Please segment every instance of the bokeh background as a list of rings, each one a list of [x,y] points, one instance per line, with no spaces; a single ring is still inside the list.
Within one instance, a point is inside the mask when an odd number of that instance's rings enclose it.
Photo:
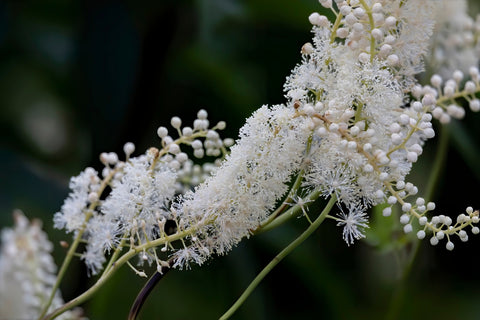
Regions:
[[[315,0],[201,0],[115,1],[13,0],[0,2],[0,227],[11,226],[13,209],[20,208],[31,218],[40,218],[56,247],[55,258],[59,265],[64,253],[57,243],[71,237],[52,229],[52,216],[61,206],[68,193],[68,180],[89,165],[100,170],[99,153],[105,151],[121,152],[125,141],[135,142],[138,152],[160,143],[155,133],[158,126],[167,125],[172,116],[180,114],[185,124],[193,120],[198,109],[205,107],[212,122],[224,120],[229,124],[224,136],[236,137],[246,117],[261,105],[283,103],[283,80],[300,59],[300,47],[310,39],[308,15],[323,8]],[[448,252],[442,247],[432,248],[427,241],[421,244],[408,277],[402,281],[402,272],[416,243],[396,233],[373,233],[369,240],[347,247],[341,238],[341,229],[329,221],[270,274],[232,319],[388,319],[480,319],[478,266],[474,261],[480,250],[480,237],[472,237],[468,243],[457,242],[454,252]],[[189,271],[173,271],[165,277],[144,306],[140,319],[216,319],[230,306],[260,270],[307,226],[304,219],[298,219],[278,229],[243,242],[228,255],[210,260],[207,264]],[[469,204],[479,209],[480,153],[480,116],[467,111],[467,119],[449,125],[450,143],[442,177],[438,182],[434,198],[440,213],[457,215]],[[125,267],[83,308],[90,319],[124,319],[136,295],[145,282]],[[80,262],[72,265],[62,289],[65,299],[70,299],[92,284]],[[435,139],[429,143],[410,179],[421,187],[425,185],[437,151]],[[389,311],[400,287],[406,299],[398,300],[397,313]],[[373,211],[372,225],[379,223],[389,230],[398,228],[397,223],[377,221]]]

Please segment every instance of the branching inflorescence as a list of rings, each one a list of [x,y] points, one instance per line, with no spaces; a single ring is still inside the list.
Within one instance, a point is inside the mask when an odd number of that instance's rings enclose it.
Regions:
[[[337,202],[340,214],[323,216],[335,220],[343,229],[343,237],[348,245],[363,237],[368,224],[367,209],[384,203],[383,216],[392,215],[392,206],[398,204],[403,212],[399,218],[405,233],[416,232],[418,239],[429,237],[433,246],[445,239],[447,250],[453,250],[455,237],[465,242],[468,238],[467,231],[478,234],[479,212],[469,207],[455,219],[445,215],[430,215],[436,204],[417,196],[419,189],[405,178],[423,151],[424,143],[435,136],[432,119],[438,119],[441,124],[466,115],[462,104],[466,101],[472,111],[480,111],[480,100],[475,96],[480,90],[478,63],[478,33],[480,22],[467,18],[462,1],[399,0],[351,0],[343,1],[319,0],[322,6],[332,11],[335,17],[333,23],[319,13],[310,14],[309,20],[313,26],[314,40],[301,48],[302,60],[285,82],[286,104],[259,108],[240,130],[238,141],[220,138],[218,132],[226,126],[222,121],[210,130],[206,112],[201,110],[192,127],[182,127],[181,118],[172,117],[171,124],[178,138],[174,139],[167,128],[161,126],[157,132],[161,140],[161,148],[151,148],[142,156],[132,157],[135,147],[130,142],[125,145],[126,160],[121,162],[115,153],[103,153],[100,158],[105,167],[101,175],[89,167],[70,182],[71,192],[60,211],[54,217],[55,226],[73,234],[74,240],[58,278],[60,280],[72,256],[79,253],[92,275],[103,271],[98,281],[99,286],[122,264],[127,263],[139,276],[147,275],[129,262],[137,255],[139,264],[156,264],[159,274],[164,267],[183,269],[194,263],[200,265],[213,254],[224,255],[243,238],[278,225],[294,214],[303,214],[313,226],[307,209],[318,197],[331,198]],[[430,68],[439,66],[439,74],[431,75],[430,85],[421,85],[416,76],[424,71],[423,60],[430,50],[434,53],[426,65]],[[189,152],[197,158],[205,156],[216,158],[211,164],[195,165],[185,150],[185,146],[191,147]],[[450,59],[458,46],[470,64],[455,64]],[[80,303],[91,294],[88,290],[82,298],[53,313],[52,317]],[[455,6],[453,19],[445,18],[440,6]],[[51,300],[45,306],[42,316],[47,313]],[[471,77],[465,82],[464,73]]]

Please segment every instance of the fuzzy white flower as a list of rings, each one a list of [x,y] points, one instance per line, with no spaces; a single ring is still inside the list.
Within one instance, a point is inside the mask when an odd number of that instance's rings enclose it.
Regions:
[[[344,213],[343,210],[337,215],[339,216],[337,226],[343,226],[343,238],[348,245],[353,244],[354,241],[365,237],[364,233],[364,229],[368,227],[368,219],[364,210],[360,205],[351,205],[348,213]]]
[[[1,234],[0,267],[0,319],[35,319],[39,317],[44,303],[49,297],[56,279],[56,266],[51,255],[53,247],[46,235],[41,229],[40,221],[28,221],[21,211],[16,211],[14,215],[15,227],[11,229],[3,229]],[[80,310],[63,313],[58,319],[81,319]],[[59,290],[54,297],[50,311],[64,304]]]
[[[264,106],[258,110],[247,121],[240,131],[240,138],[225,161],[212,177],[208,179],[193,192],[186,194],[179,206],[179,213],[189,226],[200,225],[206,225],[195,234],[199,241],[192,246],[203,246],[209,249],[209,253],[223,254],[227,252],[253,229],[268,215],[287,190],[287,185],[293,173],[299,171],[309,135],[311,131],[309,124],[311,120],[301,117],[295,117],[295,111],[284,106],[277,106],[270,108]],[[183,265],[177,262],[178,268]]]

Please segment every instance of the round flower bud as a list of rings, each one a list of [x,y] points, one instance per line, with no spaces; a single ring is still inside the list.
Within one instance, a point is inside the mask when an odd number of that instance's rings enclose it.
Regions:
[[[182,135],[188,137],[192,135],[193,133],[193,129],[190,127],[184,127],[182,130]]]
[[[465,83],[465,87],[464,88],[467,93],[474,94],[476,90],[476,86],[474,82],[470,80]]]
[[[391,215],[392,211],[392,208],[391,207],[387,207],[385,208],[384,208],[382,212],[383,216],[387,217]]]
[[[385,19],[385,25],[390,28],[395,26],[397,21],[396,17],[390,16]]]
[[[413,152],[408,152],[407,155],[407,160],[410,162],[414,163],[418,160],[418,156],[417,153]]]
[[[194,156],[197,158],[203,158],[204,154],[204,150],[201,148],[197,148],[199,149],[194,149]]]
[[[310,23],[313,25],[317,25],[317,27],[320,23],[320,19],[321,15],[317,12],[313,12],[315,13],[310,14],[308,18]]]
[[[400,218],[400,222],[401,224],[405,224],[409,223],[410,219],[410,218],[407,214],[403,214]]]
[[[171,126],[176,129],[179,129],[181,126],[182,122],[180,118],[175,116],[171,118]]]
[[[303,45],[301,49],[301,54],[305,55],[309,55],[313,53],[314,52],[314,48],[312,44],[308,42]]]
[[[454,245],[453,242],[449,241],[448,241],[446,245],[446,249],[450,251],[452,251],[454,249]]]
[[[203,109],[202,109],[200,110],[199,110],[197,114],[197,118],[203,120],[207,119],[208,115],[207,111]]]
[[[197,140],[194,140],[191,144],[192,148],[195,149],[200,149],[204,146],[203,145],[201,141],[196,139]]]
[[[421,230],[419,231],[418,231],[416,235],[417,235],[417,238],[421,240],[425,238],[426,234],[425,231]]]
[[[124,153],[126,154],[127,158],[133,153],[135,149],[135,145],[131,142],[126,142],[123,148]]]
[[[470,101],[469,105],[470,109],[474,112],[476,112],[480,111],[480,100],[478,99],[474,99]]]
[[[412,232],[413,229],[411,224],[406,224],[403,229],[405,233],[409,233]]]
[[[430,80],[431,84],[435,87],[440,87],[443,81],[442,77],[440,75],[436,74],[434,74],[431,78]]]
[[[423,226],[424,225],[426,224],[428,220],[427,217],[423,216],[420,218],[419,219],[419,224]]]
[[[381,40],[383,37],[383,32],[379,29],[377,28],[373,28],[375,29],[372,29],[371,33],[374,39],[379,40]]]
[[[462,81],[464,76],[463,72],[459,70],[455,70],[457,71],[454,71],[453,75],[453,79],[458,83]]]
[[[391,66],[396,66],[399,62],[399,57],[397,56],[398,55],[392,54],[387,57],[387,63]]]
[[[393,205],[394,204],[397,202],[397,198],[393,196],[389,196],[387,202],[388,200],[388,203]]]
[[[440,240],[441,240],[443,239],[445,235],[443,231],[440,231],[436,233],[436,237]]]
[[[157,135],[161,138],[163,138],[167,136],[168,134],[168,129],[162,126],[157,129]]]

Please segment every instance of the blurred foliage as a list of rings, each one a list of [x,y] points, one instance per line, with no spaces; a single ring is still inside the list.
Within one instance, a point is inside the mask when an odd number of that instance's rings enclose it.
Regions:
[[[12,0],[0,2],[0,210],[0,226],[11,225],[11,211],[19,207],[30,217],[40,217],[53,242],[71,238],[51,228],[51,217],[60,207],[68,192],[68,179],[88,166],[99,169],[98,153],[105,151],[120,152],[125,141],[135,142],[138,153],[159,142],[155,134],[157,126],[168,124],[171,115],[180,115],[186,124],[193,120],[199,107],[208,109],[212,122],[227,120],[226,136],[235,137],[245,118],[263,104],[283,103],[283,81],[300,58],[299,49],[310,37],[307,15],[322,8],[313,0],[210,0],[116,1]],[[347,248],[341,237],[341,231],[330,221],[271,273],[233,318],[241,319],[384,319],[401,277],[401,271],[412,248],[408,239],[401,239],[396,220],[383,218],[379,210],[374,210],[372,216],[370,238]],[[145,305],[141,319],[215,319],[229,307],[264,265],[305,228],[305,221],[298,220],[242,243],[227,256],[214,259],[204,266],[188,271],[173,271],[163,279]],[[399,319],[480,319],[478,283],[472,258],[480,246],[479,237],[472,237],[468,243],[458,242],[453,252],[431,247],[426,241],[422,242],[406,288],[406,298],[400,309]],[[439,182],[434,198],[441,213],[457,213],[469,205],[480,208],[479,191],[480,116],[467,112],[467,120],[451,124],[452,142],[442,178]],[[145,282],[125,267],[84,308],[91,319],[124,319],[136,295]],[[95,280],[86,278],[83,264],[73,264],[62,289],[67,299],[75,296]],[[412,175],[412,181],[421,188],[425,186],[436,151],[435,140],[430,143]],[[57,244],[56,260],[59,265],[64,252]]]

